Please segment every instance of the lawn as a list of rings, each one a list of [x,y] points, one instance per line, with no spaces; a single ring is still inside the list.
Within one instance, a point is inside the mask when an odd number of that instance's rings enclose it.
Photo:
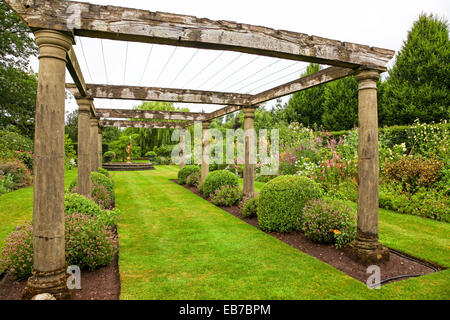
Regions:
[[[3,244],[4,238],[8,236],[13,231],[15,227],[27,221],[32,220],[33,202],[33,190],[32,186],[27,188],[23,188],[0,196],[0,248]],[[75,169],[65,171],[65,187],[67,188],[72,180],[77,177],[77,170]]]
[[[122,284],[121,299],[450,299],[450,270],[385,285],[379,290],[370,290],[362,283],[318,260],[297,250],[238,219],[171,181],[176,178],[178,168],[174,166],[156,166],[156,170],[132,172],[112,172],[116,188],[116,205],[121,209],[122,215],[118,228],[120,239],[120,250],[119,267]],[[380,210],[380,238],[383,243],[394,248],[448,267],[450,263],[449,256],[450,242],[449,238],[450,224]],[[32,188],[27,188],[0,196],[0,235],[3,240],[17,225],[32,218]],[[76,170],[66,172],[66,187],[76,175]],[[264,184],[256,183],[256,190]]]
[[[324,263],[291,247],[236,218],[169,180],[175,179],[178,168],[171,166],[157,166],[155,171],[119,172],[112,174],[116,184],[116,201],[123,214],[119,227],[120,241],[120,257],[119,266],[122,284],[121,299],[446,299],[450,297],[449,282],[450,271],[445,271],[386,285],[380,290],[369,290],[365,285]],[[405,216],[382,210],[380,214],[380,231],[382,241],[395,248],[448,266],[449,239],[450,225],[411,216]]]

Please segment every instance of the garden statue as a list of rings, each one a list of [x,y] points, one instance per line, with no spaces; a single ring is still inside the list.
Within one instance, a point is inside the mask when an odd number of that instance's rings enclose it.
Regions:
[[[131,138],[130,136],[130,141],[128,145],[127,146],[126,150],[128,155],[127,156],[127,162],[128,164],[131,163],[131,149],[132,147]]]

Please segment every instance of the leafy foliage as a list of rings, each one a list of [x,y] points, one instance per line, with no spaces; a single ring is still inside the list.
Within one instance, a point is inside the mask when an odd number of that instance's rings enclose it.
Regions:
[[[218,189],[211,195],[211,199],[214,204],[219,206],[223,206],[230,207],[237,204],[238,203],[242,200],[243,194],[241,190],[238,186],[223,185],[223,186]]]
[[[342,203],[331,200],[316,199],[309,201],[303,210],[302,223],[302,230],[308,239],[321,243],[332,243],[336,242],[337,246],[341,247],[353,240],[356,234],[356,216],[353,209]]]
[[[259,226],[265,231],[288,232],[300,230],[302,213],[303,209],[308,201],[312,199],[316,199],[322,197],[322,191],[319,185],[307,177],[292,175],[279,176],[265,184],[260,193],[257,212]]]
[[[186,184],[189,186],[196,186],[196,188],[199,184],[201,179],[201,172],[199,171],[195,172],[194,172],[189,175],[186,180]]]
[[[186,165],[178,171],[178,183],[182,184],[186,184],[188,176],[195,172],[200,172],[201,170],[199,166],[195,165]]]
[[[2,176],[6,177],[12,182],[10,186],[10,191],[16,190],[25,187],[31,186],[32,182],[32,178],[30,170],[19,160],[12,160],[5,162],[0,162],[0,179],[4,179]]]
[[[202,193],[207,197],[214,193],[217,190],[224,186],[229,186],[234,187],[238,186],[238,179],[236,175],[226,170],[218,170],[209,173],[204,182],[202,188]]]
[[[421,122],[431,123],[450,118],[450,63],[450,46],[449,33],[447,21],[439,19],[435,16],[422,14],[409,32],[407,38],[397,56],[396,63],[390,71],[385,94],[382,102],[386,110],[386,124],[390,125],[397,124],[412,124],[417,117]]]
[[[259,196],[257,195],[247,200],[243,206],[242,211],[242,216],[248,218],[256,217],[257,215],[258,202]]]

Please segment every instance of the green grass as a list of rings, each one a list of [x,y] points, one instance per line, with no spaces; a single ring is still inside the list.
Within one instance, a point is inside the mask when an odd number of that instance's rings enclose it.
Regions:
[[[236,218],[169,180],[176,178],[178,168],[173,166],[156,166],[156,170],[135,172],[112,172],[116,188],[116,202],[122,213],[121,221],[118,228],[120,237],[120,254],[119,265],[122,284],[121,299],[450,299],[449,270],[386,285],[379,290],[370,290],[362,283],[318,260],[295,249]],[[450,243],[449,236],[450,224],[380,210],[380,238],[383,243],[394,248],[448,267]],[[3,240],[17,225],[32,218],[32,188],[26,188],[0,196],[0,235]],[[76,175],[76,170],[66,172],[66,187]],[[260,189],[263,184],[255,183],[255,190]]]
[[[176,178],[177,168],[172,166],[157,166],[155,171],[120,172],[113,173],[116,187],[116,203],[123,213],[119,227],[120,241],[120,256],[119,267],[122,284],[121,299],[446,299],[450,298],[449,283],[449,270],[387,285],[379,290],[370,290],[363,284],[328,265],[285,244],[238,219],[185,189],[168,180]],[[407,217],[393,213],[383,211],[380,215],[380,231],[383,235],[381,240],[400,250],[444,264],[448,264],[448,224],[411,217]],[[413,240],[427,239],[419,250]],[[430,228],[439,231],[431,233],[426,232]]]
[[[0,196],[0,248],[3,244],[4,238],[8,236],[13,231],[15,227],[27,221],[32,220],[33,202],[33,187],[28,187],[4,194]],[[73,169],[65,172],[65,187],[67,188],[72,180],[77,177],[77,169]]]

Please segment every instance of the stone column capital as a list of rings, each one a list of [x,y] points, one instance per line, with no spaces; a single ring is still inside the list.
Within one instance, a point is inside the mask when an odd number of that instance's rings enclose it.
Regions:
[[[244,107],[243,110],[244,114],[244,118],[253,118],[255,117],[255,113],[256,109],[255,107]]]
[[[64,33],[53,30],[47,30],[39,30],[34,32],[36,42],[40,49],[39,59],[46,57],[54,58],[62,60],[66,62],[66,58],[67,52],[71,49],[73,41],[73,37],[68,35]]]
[[[358,83],[358,88],[359,90],[368,89],[377,89],[377,82],[380,76],[380,75],[379,71],[371,69],[361,69],[363,70],[358,70],[355,74],[355,78]]]
[[[88,113],[90,113],[91,109],[91,105],[94,99],[85,97],[81,97],[76,99],[78,105],[78,109],[79,113],[83,112]]]

